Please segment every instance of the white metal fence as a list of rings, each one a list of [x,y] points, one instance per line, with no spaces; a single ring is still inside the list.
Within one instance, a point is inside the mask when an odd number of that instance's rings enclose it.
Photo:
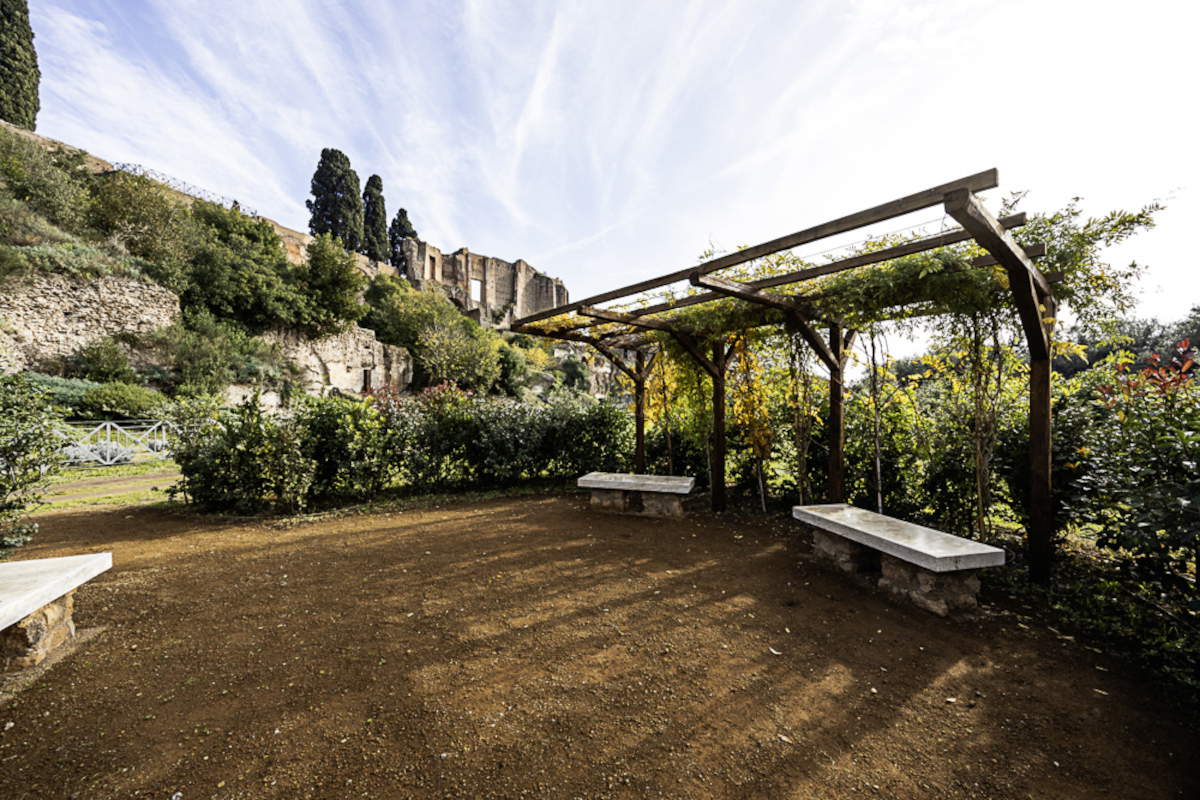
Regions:
[[[170,422],[159,420],[147,420],[103,421],[73,421],[65,426],[64,434],[67,440],[62,451],[68,465],[77,466],[123,464],[169,457],[168,434]]]

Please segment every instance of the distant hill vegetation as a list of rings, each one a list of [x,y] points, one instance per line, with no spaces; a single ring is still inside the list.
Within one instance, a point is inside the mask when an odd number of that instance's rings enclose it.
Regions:
[[[0,281],[18,281],[42,274],[64,275],[81,282],[104,276],[119,276],[164,286],[180,298],[181,317],[171,330],[133,340],[130,336],[105,348],[106,364],[98,369],[90,352],[41,367],[57,377],[88,379],[101,373],[175,394],[217,393],[233,382],[283,390],[293,377],[287,361],[257,337],[268,331],[292,330],[314,339],[338,332],[361,321],[383,342],[408,348],[416,358],[416,386],[448,382],[480,392],[521,393],[530,367],[540,371],[560,369],[547,348],[522,336],[516,345],[462,315],[440,290],[416,291],[404,280],[382,273],[369,282],[356,259],[329,230],[308,241],[302,259],[290,259],[276,227],[270,221],[174,191],[149,177],[111,169],[84,153],[4,126],[0,128]],[[374,209],[373,255],[384,245],[379,233],[382,195],[367,204]],[[414,233],[403,211],[398,216],[397,232]],[[133,367],[112,366],[122,355]],[[381,188],[372,181],[368,188],[373,195]]]

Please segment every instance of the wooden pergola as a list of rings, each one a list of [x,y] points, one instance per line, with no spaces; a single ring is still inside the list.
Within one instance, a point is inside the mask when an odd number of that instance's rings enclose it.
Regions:
[[[634,387],[636,430],[635,470],[645,471],[645,384],[659,346],[651,331],[669,335],[711,377],[713,420],[710,460],[712,510],[725,510],[725,377],[732,350],[724,341],[732,329],[698,331],[670,318],[668,311],[733,298],[746,310],[736,330],[780,323],[801,336],[829,372],[830,407],[828,480],[827,495],[831,502],[845,501],[845,455],[844,370],[856,333],[835,315],[817,310],[806,296],[794,296],[771,290],[972,240],[987,253],[971,261],[968,268],[1001,267],[1007,274],[1010,296],[1018,314],[1030,354],[1029,393],[1030,520],[1026,541],[1031,572],[1035,579],[1048,580],[1052,561],[1051,433],[1051,331],[1056,311],[1051,285],[1057,276],[1045,276],[1032,261],[1044,253],[1042,244],[1021,248],[1009,231],[1026,223],[1024,213],[996,219],[982,204],[975,193],[998,187],[998,172],[994,169],[955,180],[701,263],[518,319],[510,327],[514,331],[590,345],[630,378]],[[788,273],[742,282],[715,274],[727,268],[940,205],[962,227]],[[685,281],[704,291],[633,309],[613,310],[598,306]]]

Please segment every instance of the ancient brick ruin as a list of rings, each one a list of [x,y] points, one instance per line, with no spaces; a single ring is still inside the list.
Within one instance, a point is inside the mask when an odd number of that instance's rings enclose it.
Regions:
[[[506,327],[513,319],[558,306],[569,302],[568,292],[560,279],[549,277],[535,270],[523,259],[511,262],[470,252],[466,247],[447,255],[423,241],[408,239],[403,243],[409,281],[419,288],[429,284],[440,285],[461,310],[482,324],[495,327]]]

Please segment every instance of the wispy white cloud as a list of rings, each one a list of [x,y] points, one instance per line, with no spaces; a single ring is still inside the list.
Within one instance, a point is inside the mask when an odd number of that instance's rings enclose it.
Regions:
[[[381,173],[390,209],[405,205],[424,236],[439,246],[525,258],[583,295],[687,263],[711,240],[726,247],[767,238],[967,172],[999,165],[1006,188],[1031,189],[1033,205],[1047,208],[1081,193],[1099,210],[1177,191],[1176,205],[1156,231],[1116,253],[1160,264],[1150,285],[1169,283],[1181,258],[1184,221],[1200,214],[1200,165],[1189,155],[1197,119],[1186,77],[1200,72],[1181,3],[1145,0],[1135,7],[1053,0],[921,0],[900,4],[883,0],[672,0],[607,2],[503,0],[342,0],[174,0],[36,0],[31,8],[43,70],[41,130],[111,159],[139,161],[240,200],[288,224],[303,228],[309,179],[321,147],[336,146],[348,152],[361,177]],[[1189,301],[1178,293],[1147,296],[1147,308],[1169,316]]]

